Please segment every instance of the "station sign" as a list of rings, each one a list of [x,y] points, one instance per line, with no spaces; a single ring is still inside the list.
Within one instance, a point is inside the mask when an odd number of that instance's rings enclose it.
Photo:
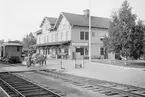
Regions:
[[[88,43],[72,43],[73,46],[88,46]]]

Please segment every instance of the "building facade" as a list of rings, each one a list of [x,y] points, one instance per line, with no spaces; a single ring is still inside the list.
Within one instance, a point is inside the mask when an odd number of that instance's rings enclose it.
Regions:
[[[73,59],[77,57],[83,57],[85,56],[87,58],[89,54],[89,30],[89,10],[85,10],[83,15],[76,14],[63,12],[61,13],[60,14],[58,18],[55,18],[45,17],[42,22],[40,26],[41,28],[40,30],[36,32],[37,36],[37,45],[36,43],[37,51],[38,53],[45,54],[49,57],[59,58],[61,54],[65,54],[65,58]],[[110,57],[103,46],[102,38],[106,35],[108,34],[109,20],[108,18],[95,17],[91,16],[91,52],[92,58],[110,58]]]

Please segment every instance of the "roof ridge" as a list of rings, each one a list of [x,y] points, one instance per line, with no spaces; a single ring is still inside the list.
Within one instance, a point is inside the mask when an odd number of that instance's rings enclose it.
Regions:
[[[62,13],[67,19],[70,23],[70,24],[80,26],[89,26],[88,20],[90,19],[88,18],[84,15],[82,14],[70,13],[66,12],[62,12]],[[108,28],[109,24],[109,20],[111,19],[102,17],[91,16],[91,20],[92,22],[91,23],[92,27],[107,28]]]
[[[73,13],[67,12],[63,12],[61,13],[72,14],[76,15],[85,16],[83,14]],[[110,18],[98,16],[90,16],[92,17],[99,18],[108,19]]]
[[[63,13],[71,14],[78,15],[84,15],[82,14],[75,13],[65,12],[60,12]]]
[[[45,16],[45,18],[51,18],[58,19],[55,17],[49,17]]]

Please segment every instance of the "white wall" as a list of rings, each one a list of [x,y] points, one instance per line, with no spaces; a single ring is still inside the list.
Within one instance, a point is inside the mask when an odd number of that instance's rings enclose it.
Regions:
[[[99,39],[108,33],[108,30],[107,29],[93,28],[92,27],[91,32],[93,32],[95,35],[93,37],[91,33],[91,51],[92,51],[91,55],[94,56],[100,56],[100,49],[103,45],[103,42]],[[87,27],[78,27],[74,26],[71,31],[72,31],[71,35],[72,33],[71,39],[72,37],[72,42],[75,43],[89,43],[89,40],[81,40],[80,37],[80,32],[82,32],[80,31],[89,32],[89,28]]]
[[[66,20],[67,19],[63,17],[59,25],[57,30],[55,31],[51,31],[51,32],[48,30],[46,30],[50,28],[49,20],[48,22],[46,19],[42,27],[42,32],[43,30],[42,34],[38,35],[37,36],[37,44],[48,43],[54,42],[65,41],[71,40],[71,27],[70,23]],[[45,39],[46,37],[46,41]]]
[[[65,17],[63,17],[59,25],[57,30],[58,34],[58,41],[66,41],[71,40],[71,25],[70,24]],[[66,33],[67,33],[67,34],[66,35]]]
[[[42,33],[46,33],[51,32],[49,30],[51,27],[50,22],[46,19],[45,18],[42,28]]]
[[[71,35],[72,33],[71,37],[73,42],[84,42],[88,43],[90,41],[88,40],[81,40],[80,37],[80,33],[81,31],[88,32],[89,32],[89,28],[87,27],[80,27],[74,26],[71,31],[72,31]],[[91,42],[94,44],[102,44],[102,41],[100,41],[100,38],[108,33],[108,30],[106,29],[92,28],[91,31],[92,32],[96,33],[95,34],[95,36],[91,36]]]

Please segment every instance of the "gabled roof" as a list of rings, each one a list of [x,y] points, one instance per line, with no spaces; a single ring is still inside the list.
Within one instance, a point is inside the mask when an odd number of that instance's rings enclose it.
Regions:
[[[62,13],[70,23],[71,24],[75,26],[81,26],[88,27],[89,25],[89,18],[87,16],[83,15],[70,13],[62,12]],[[92,27],[105,28],[109,28],[109,18],[105,18],[99,17],[91,16],[91,23]]]
[[[50,24],[54,25],[57,19],[58,18],[49,17],[45,17],[50,23]]]
[[[45,20],[48,20],[52,26],[53,25],[54,25],[57,19],[58,18],[50,17],[44,17],[44,18],[40,26],[41,28]]]

